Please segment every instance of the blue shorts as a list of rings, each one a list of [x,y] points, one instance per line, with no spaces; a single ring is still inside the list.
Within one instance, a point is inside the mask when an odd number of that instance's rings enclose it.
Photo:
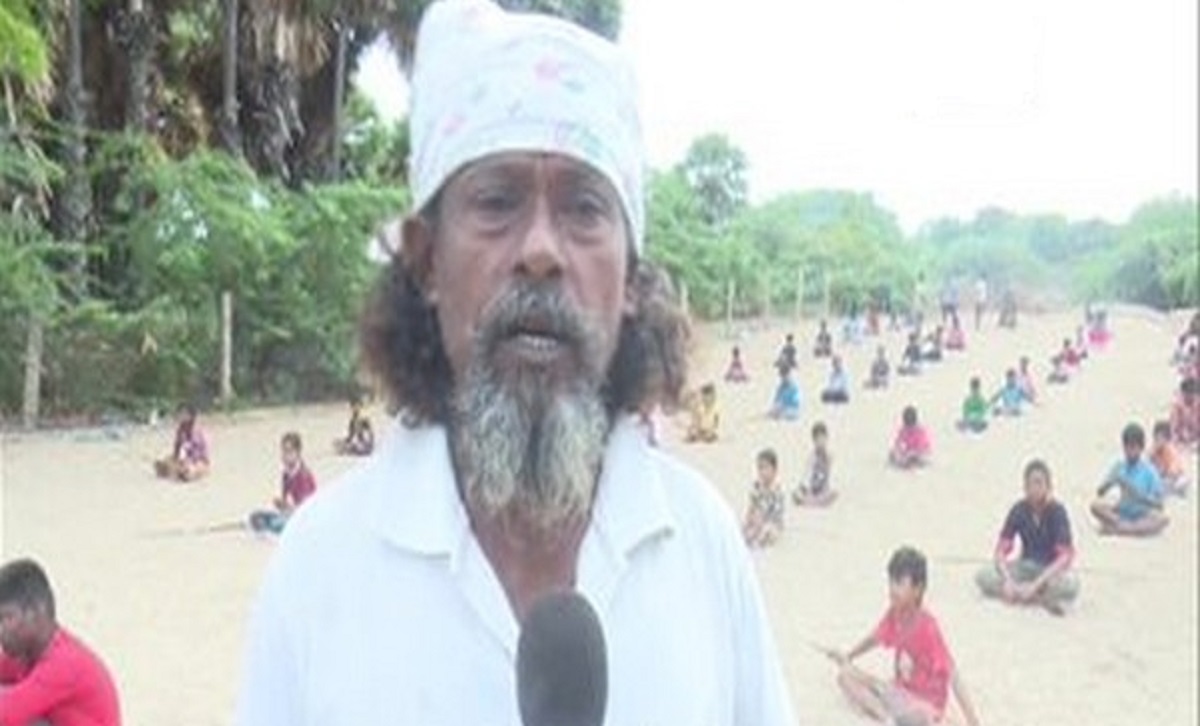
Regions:
[[[256,533],[269,533],[279,535],[283,530],[287,521],[287,516],[275,511],[256,511],[250,515],[249,524],[252,531]]]

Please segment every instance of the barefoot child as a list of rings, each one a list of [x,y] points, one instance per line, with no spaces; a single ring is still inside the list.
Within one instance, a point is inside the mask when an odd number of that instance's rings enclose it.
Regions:
[[[1170,422],[1163,420],[1155,422],[1153,429],[1153,446],[1149,456],[1150,462],[1160,477],[1166,493],[1182,497],[1186,495],[1190,482],[1186,466],[1172,440]]]
[[[800,417],[802,402],[800,389],[791,372],[781,372],[779,383],[778,383],[768,415],[772,419],[795,420]]]
[[[207,474],[210,466],[208,445],[204,434],[198,423],[196,408],[190,404],[183,404],[179,408],[174,442],[171,455],[161,460],[155,462],[154,468],[158,477],[181,482],[194,482]]]
[[[958,424],[959,431],[975,433],[981,433],[987,429],[990,410],[988,399],[981,393],[981,382],[979,377],[972,377],[969,384],[969,393],[962,405],[962,416]]]
[[[887,359],[886,350],[883,346],[878,346],[876,356],[871,365],[869,377],[866,383],[866,387],[870,389],[880,389],[887,388],[890,374],[890,365]]]
[[[966,346],[965,333],[956,314],[951,320],[951,326],[946,337],[945,347],[947,350],[960,351],[964,351]]]
[[[757,476],[752,486],[748,508],[743,524],[743,535],[748,546],[756,548],[769,546],[777,540],[783,529],[784,498],[778,482],[778,465],[776,453],[771,449],[763,449],[756,457]]]
[[[940,362],[943,358],[943,347],[944,329],[940,325],[935,328],[925,340],[925,346],[921,352],[921,359],[928,362]]]
[[[901,425],[896,434],[889,456],[889,461],[893,466],[904,469],[923,467],[929,463],[932,451],[931,438],[926,428],[919,423],[917,409],[910,405],[903,410]]]
[[[911,376],[920,374],[922,355],[919,334],[917,331],[909,334],[908,341],[904,349],[900,363],[897,368],[897,374],[903,376]]]
[[[1009,369],[1006,373],[1004,385],[993,395],[990,401],[996,415],[1013,416],[1021,416],[1023,403],[1028,400],[1024,391],[1020,385],[1015,369]]]
[[[835,355],[831,359],[831,370],[827,384],[821,394],[821,402],[829,404],[835,404],[848,403],[850,386],[849,379],[840,356]]]
[[[1030,359],[1026,356],[1022,356],[1019,360],[1019,364],[1017,372],[1017,383],[1023,394],[1025,399],[1031,404],[1036,404],[1037,398],[1037,388],[1031,368]]]
[[[1074,346],[1069,338],[1063,338],[1063,346],[1060,355],[1064,364],[1070,372],[1075,372],[1080,366],[1086,354],[1086,349],[1081,346]]]
[[[367,456],[373,451],[374,437],[372,426],[369,418],[363,412],[362,400],[356,396],[351,402],[351,416],[348,424],[346,437],[335,441],[334,444],[335,452],[340,455],[359,456]]]
[[[781,372],[794,370],[798,366],[797,357],[797,349],[794,342],[794,335],[789,333],[785,337],[785,341],[776,360],[775,366],[777,370]]]
[[[249,524],[252,531],[262,534],[267,533],[277,535],[282,532],[293,512],[316,491],[316,481],[304,462],[302,456],[302,442],[298,433],[288,432],[281,438],[281,460],[283,468],[281,479],[280,495],[273,501],[273,510],[260,510],[252,513],[249,518]]]
[[[819,329],[816,338],[813,350],[813,356],[819,358],[832,356],[832,338],[825,320],[821,320],[819,324]]]
[[[831,653],[839,666],[838,685],[852,705],[863,714],[877,721],[906,726],[931,726],[942,721],[952,691],[968,726],[978,726],[979,720],[934,616],[922,606],[927,583],[927,562],[923,554],[910,547],[902,547],[893,554],[888,565],[890,606],[877,627],[848,653]],[[880,679],[853,665],[853,660],[877,647],[896,649],[892,681]]]
[[[1063,354],[1057,354],[1051,358],[1052,369],[1047,378],[1048,384],[1064,384],[1070,381],[1070,372]]]
[[[699,399],[695,402],[691,410],[691,421],[685,439],[686,443],[702,442],[709,443],[717,441],[720,418],[720,413],[717,401],[715,386],[710,383],[701,386]]]
[[[1134,536],[1145,536],[1159,534],[1170,522],[1163,510],[1164,491],[1161,480],[1153,467],[1142,458],[1146,443],[1144,429],[1135,422],[1126,426],[1122,433],[1124,458],[1115,465],[1097,491],[1097,499],[1091,504],[1091,513],[1100,522],[1101,533]],[[1120,500],[1114,505],[1104,500],[1106,495],[1113,487],[1120,490]]]
[[[792,500],[797,506],[824,507],[832,503],[837,497],[837,492],[831,487],[831,474],[832,458],[828,448],[828,433],[826,425],[822,421],[813,425],[812,432],[813,449],[808,460],[805,478],[793,493]]]
[[[1192,448],[1200,444],[1200,378],[1185,378],[1180,385],[1179,392],[1172,406],[1170,417],[1170,423],[1173,440],[1180,446],[1187,448]]]
[[[999,599],[1012,604],[1037,604],[1058,615],[1064,614],[1064,605],[1074,600],[1079,590],[1078,580],[1068,571],[1074,556],[1070,523],[1065,506],[1053,499],[1050,469],[1043,461],[1035,459],[1027,464],[1024,471],[1024,497],[1011,507],[1002,527],[994,553],[994,563],[979,572],[975,581],[985,596]],[[1018,538],[1020,542],[1019,558],[1011,559]]]
[[[731,359],[724,377],[727,382],[738,383],[748,382],[749,378],[744,368],[739,346],[733,346],[731,353]]]

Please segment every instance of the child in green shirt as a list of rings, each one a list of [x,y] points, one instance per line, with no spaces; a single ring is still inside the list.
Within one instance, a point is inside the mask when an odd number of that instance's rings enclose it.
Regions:
[[[980,433],[988,427],[989,403],[986,397],[981,393],[981,381],[977,376],[970,379],[969,393],[962,405],[962,416],[958,424],[959,430],[967,432]]]

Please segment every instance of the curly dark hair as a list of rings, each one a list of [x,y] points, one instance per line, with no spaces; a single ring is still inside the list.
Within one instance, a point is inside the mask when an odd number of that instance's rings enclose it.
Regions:
[[[365,369],[383,386],[391,413],[402,412],[408,424],[450,423],[454,380],[453,371],[446,356],[436,310],[427,301],[402,255],[395,254],[386,269],[382,272],[366,302],[360,324],[360,346]],[[645,258],[631,254],[627,280],[636,301],[636,312],[622,320],[617,347],[608,370],[601,397],[611,418],[620,412],[633,412],[656,403],[669,411],[678,408],[686,381],[688,357],[691,351],[691,328],[668,276]]]

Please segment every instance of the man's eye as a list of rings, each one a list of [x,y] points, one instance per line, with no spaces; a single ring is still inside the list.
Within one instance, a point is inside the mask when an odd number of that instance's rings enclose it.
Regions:
[[[515,194],[499,191],[485,191],[476,195],[473,201],[473,206],[480,211],[491,214],[498,214],[512,211],[519,206],[519,198]]]
[[[595,223],[603,220],[608,214],[609,206],[603,199],[594,194],[584,193],[575,195],[568,201],[567,210],[573,221],[588,223]]]

